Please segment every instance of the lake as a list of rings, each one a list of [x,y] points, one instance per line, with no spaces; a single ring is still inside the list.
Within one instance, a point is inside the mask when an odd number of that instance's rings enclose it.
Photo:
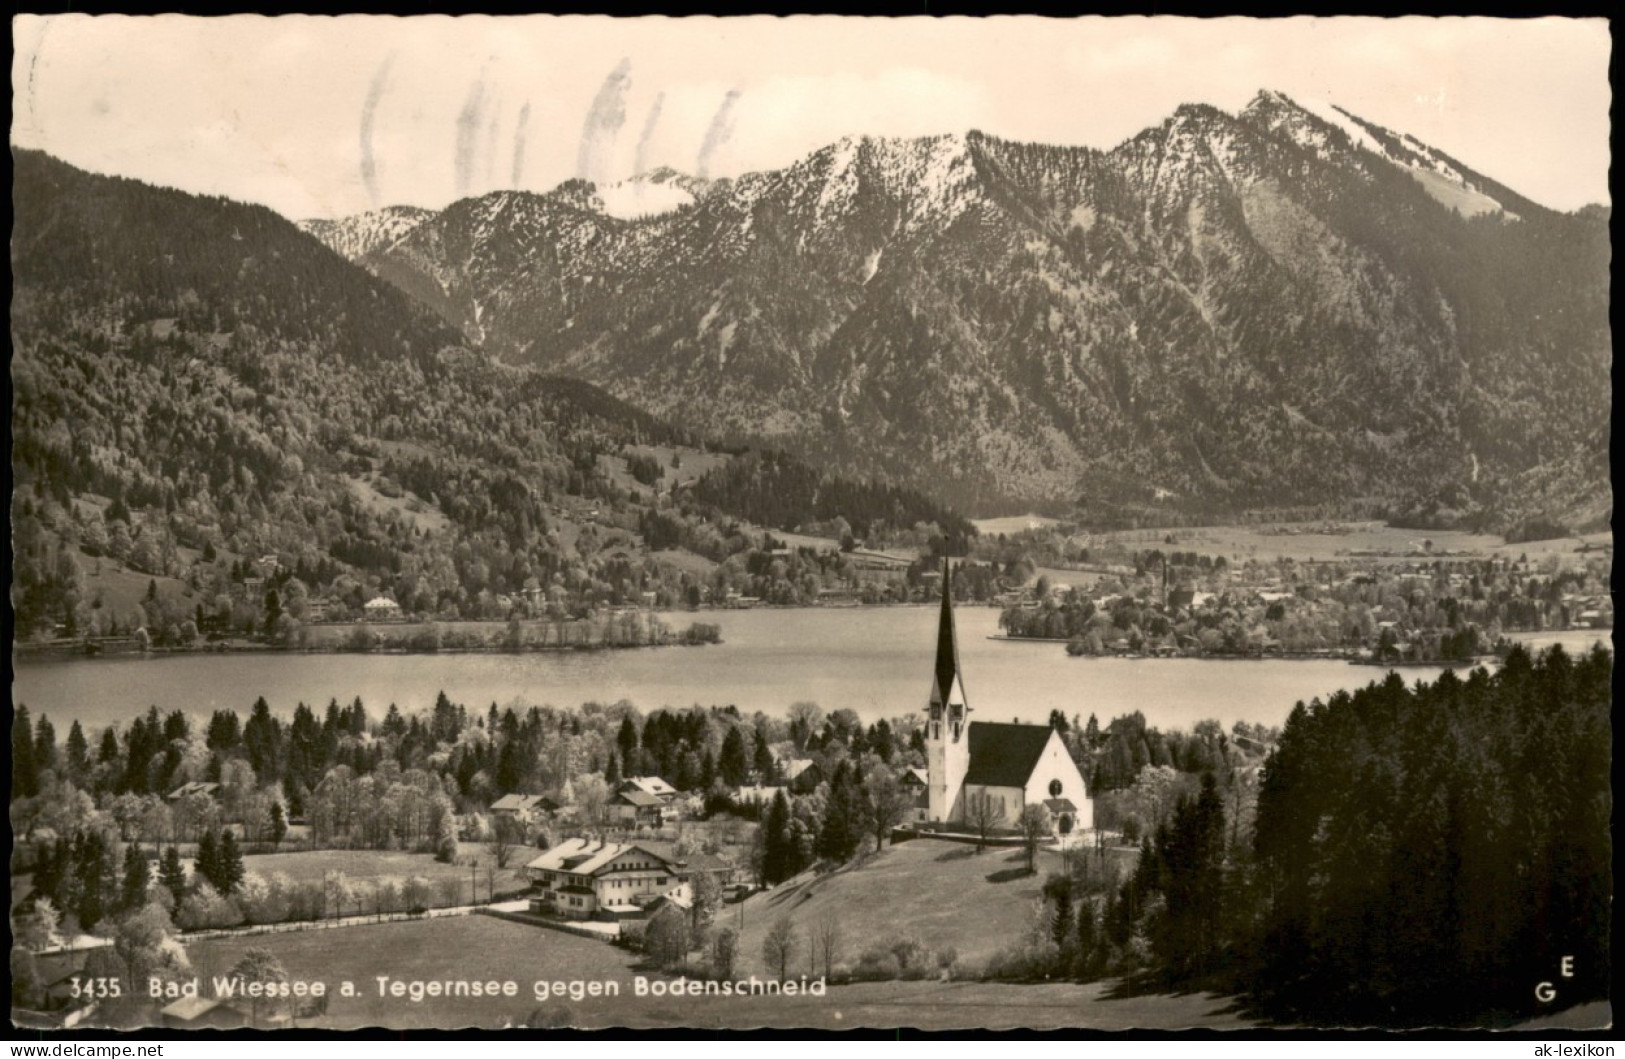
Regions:
[[[202,716],[225,707],[244,713],[261,694],[284,717],[301,701],[321,710],[332,697],[346,703],[359,695],[375,718],[393,702],[409,713],[429,706],[439,690],[469,706],[632,701],[646,713],[663,706],[724,705],[782,715],[795,700],[812,700],[828,711],[849,707],[867,722],[923,709],[929,687],[938,613],[935,606],[721,611],[697,616],[722,625],[723,645],[588,652],[436,654],[432,655],[266,654],[189,655],[14,663],[13,700],[50,717],[61,737],[75,718],[89,729],[122,722],[151,705]],[[1106,721],[1138,708],[1155,727],[1186,729],[1204,718],[1281,725],[1296,702],[1366,685],[1385,671],[1340,661],[1072,658],[1060,643],[996,641],[998,609],[966,606],[956,612],[965,685],[975,720],[1046,722],[1051,710]],[[1539,646],[1558,641],[1580,651],[1605,632],[1534,633],[1524,638]],[[1401,669],[1407,682],[1437,677],[1439,666]]]

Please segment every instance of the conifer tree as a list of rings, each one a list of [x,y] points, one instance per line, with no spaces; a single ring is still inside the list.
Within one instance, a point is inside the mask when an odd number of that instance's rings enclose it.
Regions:
[[[194,875],[208,882],[217,892],[221,891],[220,881],[220,863],[218,834],[211,828],[204,831],[199,839],[194,866]]]
[[[271,806],[270,813],[269,840],[274,848],[285,838],[288,831],[288,824],[286,812],[281,801],[274,801]]]
[[[70,730],[65,742],[66,767],[69,778],[78,783],[89,773],[91,764],[87,739],[79,722],[76,718],[70,726]]]
[[[1053,908],[1051,927],[1052,936],[1065,961],[1072,948],[1073,940],[1073,918],[1072,879],[1064,875],[1053,875],[1045,883],[1043,891]]]
[[[117,734],[114,728],[110,726],[103,730],[99,743],[97,757],[98,764],[106,764],[117,765],[120,755],[120,748]]]
[[[755,729],[752,767],[757,773],[762,783],[771,783],[775,777],[776,769],[776,763],[762,728]]]
[[[128,911],[141,908],[146,902],[151,878],[150,869],[145,856],[141,852],[137,844],[133,843],[125,848],[123,881],[119,904],[119,912]]]
[[[242,853],[234,834],[230,829],[223,829],[219,845],[218,860],[219,881],[217,888],[223,896],[234,892],[245,876],[245,870]]]
[[[174,905],[178,908],[185,895],[186,885],[186,875],[176,846],[168,845],[160,858],[158,878],[159,884],[170,893],[174,900]]]
[[[828,788],[824,816],[816,844],[817,855],[836,862],[848,861],[856,852],[867,829],[863,811],[863,792],[856,779],[854,767],[844,758],[837,766]]]
[[[639,741],[638,732],[631,717],[626,715],[622,721],[616,739],[616,743],[622,761],[630,772],[635,764]]]
[[[76,858],[78,889],[76,908],[81,927],[88,930],[96,926],[116,906],[119,884],[117,866],[110,847],[101,831],[80,832],[82,843]]]
[[[730,787],[742,786],[748,778],[749,767],[743,737],[737,726],[730,726],[727,736],[723,740],[720,758],[718,762],[718,771],[723,782]]]
[[[34,757],[34,767],[40,773],[57,768],[57,750],[55,730],[48,718],[42,715],[38,718],[35,728]]]
[[[784,793],[781,789],[776,793],[766,818],[762,825],[763,837],[763,878],[770,884],[778,883],[792,874],[792,864],[794,857],[790,834],[790,809]]]
[[[23,797],[30,797],[38,793],[38,776],[34,748],[34,737],[27,707],[19,704],[16,708],[12,733],[12,768],[11,797],[13,801]]]

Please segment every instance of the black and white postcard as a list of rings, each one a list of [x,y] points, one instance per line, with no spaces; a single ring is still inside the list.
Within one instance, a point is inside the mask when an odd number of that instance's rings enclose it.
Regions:
[[[70,14],[13,18],[10,1019],[19,1030],[694,1029],[1595,1029],[1612,1025],[1609,28],[1602,19],[131,17]]]

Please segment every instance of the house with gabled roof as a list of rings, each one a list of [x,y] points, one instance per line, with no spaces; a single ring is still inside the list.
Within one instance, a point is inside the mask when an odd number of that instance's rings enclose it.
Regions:
[[[620,789],[609,801],[608,807],[615,820],[623,826],[630,827],[648,826],[659,827],[664,819],[667,803],[659,797],[636,787]]]
[[[908,801],[908,809],[905,815],[909,822],[924,822],[929,820],[929,774],[927,769],[910,767],[903,770],[898,774],[898,782]]]
[[[823,771],[816,761],[810,758],[793,758],[782,761],[781,768],[786,782],[792,792],[799,794],[809,793],[817,789],[818,785],[825,780]]]
[[[951,577],[945,562],[936,660],[927,710],[926,731],[927,763],[926,820],[947,824],[965,824],[969,806],[986,798],[1001,826],[1014,827],[1027,805],[1042,805],[1058,835],[1093,829],[1093,809],[1081,772],[1057,730],[1047,725],[971,722],[957,647],[950,594]]]
[[[490,805],[489,810],[493,817],[505,817],[527,824],[537,824],[560,809],[559,803],[545,796],[512,793],[502,796]]]
[[[686,863],[665,850],[652,844],[611,842],[601,838],[582,837],[565,840],[526,864],[525,873],[533,884],[532,911],[550,911],[569,918],[623,919],[642,915],[647,905],[657,897],[669,896],[687,900],[691,897]]]
[[[680,792],[660,776],[631,776],[623,779],[617,789],[617,793],[625,791],[636,790],[660,799],[664,803],[668,803],[676,799]]]

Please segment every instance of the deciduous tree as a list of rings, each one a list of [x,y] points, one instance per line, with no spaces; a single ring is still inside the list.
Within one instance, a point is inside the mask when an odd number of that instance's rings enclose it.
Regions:
[[[796,938],[793,922],[787,917],[783,917],[774,923],[763,938],[763,958],[770,971],[776,973],[780,982],[784,981],[787,976],[789,966],[795,954]]]

